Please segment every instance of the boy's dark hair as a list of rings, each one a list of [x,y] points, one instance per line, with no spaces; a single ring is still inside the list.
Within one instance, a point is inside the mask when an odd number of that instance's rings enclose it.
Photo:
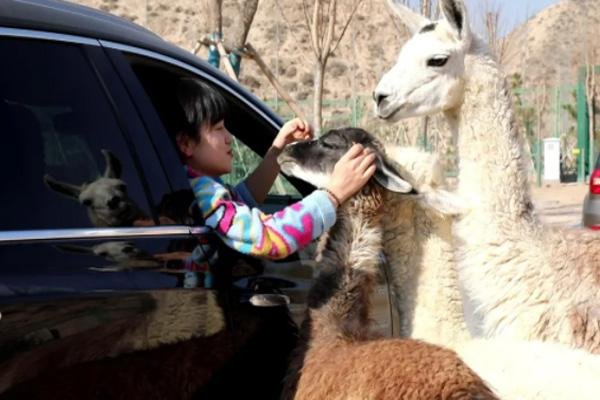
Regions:
[[[200,128],[205,125],[214,125],[225,118],[228,111],[228,105],[221,93],[211,86],[195,78],[182,78],[179,82],[177,90],[177,97],[183,111],[184,119],[181,129],[174,134],[182,133],[191,138],[196,138]]]

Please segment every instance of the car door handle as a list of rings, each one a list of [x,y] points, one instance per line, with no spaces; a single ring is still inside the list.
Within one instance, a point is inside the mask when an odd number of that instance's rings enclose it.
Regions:
[[[193,236],[205,234],[209,232],[209,228],[202,226],[193,226],[175,225],[172,226],[134,227],[112,228],[88,228],[66,229],[27,230],[5,231],[0,231],[0,245],[5,244],[19,244],[43,242],[60,242],[105,239],[125,239],[162,238],[177,238]]]
[[[255,294],[251,296],[249,300],[250,304],[257,307],[273,307],[288,306],[290,303],[290,299],[287,295],[279,294],[267,293],[262,294]]]

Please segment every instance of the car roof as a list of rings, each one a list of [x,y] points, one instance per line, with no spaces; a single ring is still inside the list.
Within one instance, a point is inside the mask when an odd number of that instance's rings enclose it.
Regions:
[[[110,40],[156,50],[170,50],[174,47],[149,30],[124,19],[96,9],[81,5],[57,0],[0,0],[0,25],[7,27],[38,30],[66,34],[71,34],[98,39]]]
[[[245,88],[232,80],[220,71],[191,53],[164,40],[159,36],[147,29],[129,21],[106,12],[81,5],[59,0],[0,0],[0,27],[41,31],[87,37],[91,39],[105,40],[148,50],[171,57],[196,67],[213,76],[247,98],[275,121],[281,124],[281,119],[261,101]]]

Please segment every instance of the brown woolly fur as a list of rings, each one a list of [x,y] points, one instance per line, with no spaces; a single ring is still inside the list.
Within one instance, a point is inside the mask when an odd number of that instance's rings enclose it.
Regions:
[[[481,379],[453,352],[438,346],[414,340],[388,339],[377,338],[370,331],[370,317],[371,307],[369,299],[378,276],[382,238],[380,223],[383,211],[383,188],[370,184],[340,209],[337,222],[327,235],[323,236],[318,259],[321,269],[309,296],[309,308],[301,329],[300,341],[292,360],[284,391],[284,399],[407,399],[493,399],[497,398]]]
[[[494,399],[495,397],[476,374],[471,371],[452,351],[420,341],[391,339],[357,342],[338,338],[312,348],[306,353],[295,399],[419,399]]]

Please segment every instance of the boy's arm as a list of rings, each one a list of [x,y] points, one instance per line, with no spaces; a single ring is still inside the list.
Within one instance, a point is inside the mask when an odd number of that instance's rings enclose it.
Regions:
[[[312,138],[312,134],[308,123],[302,119],[294,118],[283,125],[260,164],[244,182],[254,198],[258,203],[262,203],[266,197],[276,178],[280,170],[277,160],[278,156],[286,145],[299,140],[306,140]]]
[[[192,187],[207,225],[213,228],[226,244],[242,253],[270,259],[281,259],[304,247],[332,226],[335,221],[335,208],[327,193],[323,191],[316,191],[301,201],[287,207],[281,211],[271,215],[266,215],[256,208],[251,208],[242,203],[232,201],[229,193],[226,188],[210,178],[201,177],[190,180]]]
[[[267,152],[264,158],[258,166],[244,181],[244,183],[257,203],[263,203],[280,170],[277,158],[281,151],[279,148],[272,146]]]

